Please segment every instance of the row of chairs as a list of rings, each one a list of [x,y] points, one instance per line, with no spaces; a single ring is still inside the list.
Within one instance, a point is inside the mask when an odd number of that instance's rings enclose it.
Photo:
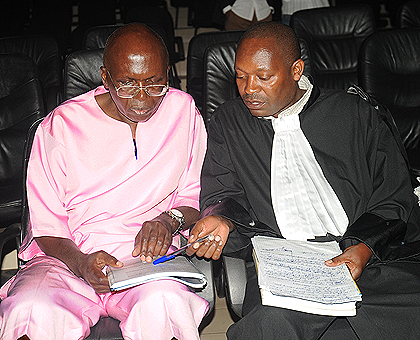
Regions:
[[[6,83],[0,87],[0,107],[2,111],[0,115],[1,163],[1,176],[0,215],[1,227],[14,226],[6,229],[0,240],[16,237],[19,232],[21,201],[26,196],[22,191],[22,173],[25,168],[20,160],[24,144],[24,137],[30,125],[62,100],[69,98],[95,87],[101,83],[99,69],[102,63],[103,50],[100,45],[115,27],[106,27],[110,31],[101,37],[95,36],[96,44],[85,50],[73,53],[65,60],[64,79],[64,92],[59,91],[60,76],[53,76],[49,66],[56,65],[55,52],[35,52],[40,45],[44,46],[44,36],[32,44],[22,43],[25,55],[5,55],[0,58],[1,79]],[[395,29],[376,32],[366,28],[365,19],[369,17],[369,10],[359,5],[358,10],[365,11],[363,16],[352,8],[346,8],[347,14],[356,15],[357,20],[338,16],[334,8],[311,10],[309,20],[317,23],[315,13],[329,18],[330,23],[320,27],[328,37],[329,30],[336,30],[335,18],[349,30],[353,29],[357,32],[339,31],[340,39],[330,39],[335,46],[334,53],[324,54],[331,59],[335,57],[340,61],[334,65],[351,65],[354,82],[362,86],[370,95],[390,108],[404,141],[413,168],[419,169],[418,145],[420,96],[418,88],[420,57],[420,29]],[[199,34],[192,39],[188,47],[187,90],[194,97],[207,123],[217,106],[237,95],[233,65],[236,46],[243,32],[238,30]],[[220,290],[226,291],[227,301],[236,317],[240,318],[245,278],[244,263],[238,263],[233,259],[224,257],[223,261]],[[304,72],[316,78],[319,73],[314,57],[323,54],[312,51],[323,44],[315,44],[315,39],[298,33],[301,38],[302,55],[307,65]],[[93,331],[91,338],[106,339],[110,333],[118,338],[118,324],[113,320],[104,319]],[[349,57],[356,58],[356,62],[345,62],[339,51],[338,46],[343,46]],[[291,22],[296,25],[302,22],[300,15],[308,14],[296,12]],[[17,77],[17,70],[30,70],[26,72],[29,79]],[[214,303],[214,289],[211,284],[207,298]],[[30,108],[29,114],[16,114],[18,108]],[[367,31],[367,37],[361,38],[352,36]],[[233,260],[235,270],[225,270]],[[12,210],[16,216],[10,219]],[[337,79],[343,79],[338,72]],[[337,42],[345,38],[345,42]],[[8,76],[12,78],[9,83]]]

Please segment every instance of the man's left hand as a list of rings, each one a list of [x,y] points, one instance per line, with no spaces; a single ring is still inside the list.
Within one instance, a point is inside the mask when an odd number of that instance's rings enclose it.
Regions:
[[[344,263],[347,265],[354,280],[358,280],[367,263],[372,255],[372,251],[364,243],[360,243],[349,247],[348,246],[342,254],[324,262],[326,265],[331,267],[335,267]]]
[[[172,241],[172,231],[171,218],[165,214],[161,214],[152,220],[144,222],[141,229],[135,239],[135,243],[132,255],[135,257],[140,255],[140,260],[148,262],[152,262],[154,256],[161,256],[165,255]]]

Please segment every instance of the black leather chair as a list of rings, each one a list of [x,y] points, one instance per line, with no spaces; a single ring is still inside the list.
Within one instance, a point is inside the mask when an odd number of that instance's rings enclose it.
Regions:
[[[100,25],[89,28],[86,32],[83,39],[83,49],[90,50],[96,49],[105,48],[107,40],[112,33],[122,25],[116,25]]]
[[[209,46],[216,44],[230,41],[237,42],[245,31],[217,31],[215,32],[207,32],[198,34],[191,38],[188,46],[187,61],[187,85],[186,83],[187,92],[194,98],[196,105],[200,112],[203,112],[204,103],[203,98],[204,70],[204,64],[205,66],[204,58],[206,50]]]
[[[216,108],[226,101],[234,98],[239,95],[236,84],[236,77],[234,69],[234,65],[236,49],[238,42],[230,41],[209,46],[206,50],[204,57],[204,73],[203,104],[202,114],[207,124]],[[308,54],[308,49],[305,41],[300,38],[301,56],[305,64],[304,75],[311,75],[311,68],[312,63]]]
[[[45,112],[47,113],[59,104],[61,100],[61,76],[62,78],[61,58],[56,41],[52,36],[46,35],[26,35],[24,36],[18,36],[3,38],[0,39],[0,53],[24,53],[33,59],[37,67],[38,75],[41,86],[44,102]]]
[[[359,84],[371,97],[388,107],[394,119],[407,152],[411,170],[414,176],[420,176],[420,48],[420,28],[406,28],[380,31],[367,38],[361,48],[359,63]]]
[[[416,0],[412,1],[407,1],[403,3],[398,12],[397,17],[397,27],[402,28],[409,28],[420,27],[420,1]]]
[[[299,11],[294,13],[291,18],[290,25],[301,39],[305,40],[308,45],[309,55],[311,61],[312,75],[318,86],[326,88],[347,89],[350,85],[357,84],[357,66],[359,49],[364,39],[375,31],[375,22],[371,7],[362,3],[349,6],[344,6],[317,8]]]
[[[32,122],[44,115],[44,109],[41,88],[38,78],[36,65],[30,57],[24,54],[0,54],[0,194],[0,255],[5,243],[13,238],[17,241],[16,245],[18,249],[20,242],[20,229],[21,225],[23,169],[24,146],[27,132]]]
[[[66,100],[91,90],[102,84],[100,68],[103,64],[103,49],[97,49],[93,50],[82,50],[71,53],[65,60],[64,75],[63,84],[64,82],[63,99]]]

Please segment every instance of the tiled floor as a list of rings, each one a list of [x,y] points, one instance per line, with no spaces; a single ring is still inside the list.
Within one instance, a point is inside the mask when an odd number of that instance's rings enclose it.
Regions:
[[[225,299],[216,298],[215,311],[213,318],[209,325],[203,329],[200,336],[201,340],[226,340],[226,336],[225,334],[228,328],[233,322],[226,305]]]

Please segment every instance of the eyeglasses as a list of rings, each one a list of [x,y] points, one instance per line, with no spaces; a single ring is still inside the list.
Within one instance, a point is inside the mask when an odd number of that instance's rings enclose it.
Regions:
[[[132,85],[124,85],[117,88],[113,80],[111,75],[107,69],[107,72],[116,91],[118,97],[125,99],[134,98],[142,89],[148,95],[154,97],[163,96],[167,92],[169,88],[169,84],[163,85],[148,85],[144,86]]]

